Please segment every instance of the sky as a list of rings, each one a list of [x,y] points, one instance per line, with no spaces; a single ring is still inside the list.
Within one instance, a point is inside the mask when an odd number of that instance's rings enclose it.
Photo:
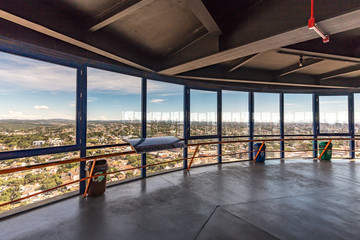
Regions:
[[[70,68],[17,56],[0,52],[0,119],[52,119],[56,118],[69,119],[75,120],[75,109],[76,69]]]
[[[58,118],[75,120],[76,93],[76,69],[35,60],[5,53],[0,53],[0,119],[49,119]],[[88,68],[88,120],[124,120],[141,119],[141,78],[92,68]],[[148,80],[147,89],[148,120],[183,120],[183,86],[151,80]],[[192,90],[190,92],[191,105],[191,121],[216,121],[217,92],[213,91]],[[312,122],[312,94],[285,94],[285,121],[294,122]],[[248,122],[248,93],[235,91],[223,91],[223,121],[235,121]],[[347,96],[320,96],[320,121],[331,123],[348,121],[347,114]],[[255,110],[254,117],[257,122],[279,122],[279,94],[273,93],[254,93]],[[355,116],[356,122],[360,122],[360,95],[355,94],[355,107],[356,111]]]

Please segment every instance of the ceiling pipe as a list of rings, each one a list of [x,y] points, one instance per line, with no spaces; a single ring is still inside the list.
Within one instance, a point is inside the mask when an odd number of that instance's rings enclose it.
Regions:
[[[324,44],[325,43],[327,43],[331,40],[329,40],[329,36],[323,33],[320,28],[316,26],[315,22],[314,13],[314,0],[311,0],[311,15],[309,20],[308,21],[308,27],[310,30],[314,30],[322,39]]]

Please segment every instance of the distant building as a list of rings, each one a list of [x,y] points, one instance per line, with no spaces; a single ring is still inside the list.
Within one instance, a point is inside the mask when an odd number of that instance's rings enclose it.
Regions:
[[[40,140],[38,141],[33,141],[33,146],[38,147],[43,147],[41,146],[46,143],[45,142],[44,140]]]
[[[64,141],[57,138],[55,139],[50,141],[50,146],[61,146],[62,145]]]

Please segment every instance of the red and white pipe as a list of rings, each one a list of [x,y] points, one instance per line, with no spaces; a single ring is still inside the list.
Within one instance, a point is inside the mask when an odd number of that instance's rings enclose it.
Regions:
[[[329,36],[322,32],[320,28],[317,27],[315,23],[314,12],[314,0],[311,0],[311,14],[310,18],[308,22],[308,27],[310,30],[314,30],[322,39],[324,44],[325,43],[327,43],[331,40],[329,40]]]

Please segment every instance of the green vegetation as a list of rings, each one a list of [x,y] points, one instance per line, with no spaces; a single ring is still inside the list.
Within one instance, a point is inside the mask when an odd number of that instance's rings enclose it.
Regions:
[[[65,145],[70,145],[75,143],[75,121],[57,120],[0,120],[0,150],[14,150],[35,148],[44,147],[60,146]],[[43,142],[37,142],[35,141],[45,141]]]
[[[33,121],[7,120],[0,120],[0,150],[4,151],[37,148],[35,141],[46,141],[41,147],[60,146],[74,144],[76,130],[74,121],[50,120]],[[70,163],[53,167],[45,168],[0,176],[0,203],[8,202],[37,191],[49,189],[73,180],[78,176],[79,163]],[[122,143],[126,139],[140,137],[140,121],[89,121],[88,126],[87,145],[98,145]],[[147,172],[158,172],[168,169],[182,166],[182,162],[161,163],[168,160],[183,159],[182,151],[173,151],[169,150],[156,153],[147,153],[147,165],[158,164],[147,168]],[[70,152],[8,160],[1,162],[3,168],[18,167],[24,164],[28,165],[72,158],[79,156],[78,152]],[[179,122],[149,121],[147,125],[147,136],[152,137],[169,135],[183,138],[183,124]],[[141,154],[132,154],[108,158],[109,172],[141,166]],[[233,123],[223,123],[223,136],[248,136],[248,123]],[[312,134],[312,123],[289,123],[285,125],[286,134]],[[36,199],[28,200],[1,208],[0,212],[41,199],[58,195],[76,189],[76,185],[74,188],[64,188],[42,195]],[[216,132],[217,125],[201,123],[191,123],[191,135],[204,135],[210,132]],[[279,124],[269,123],[255,123],[256,130],[258,135],[270,135],[279,130]],[[312,149],[312,141],[295,141],[285,143],[285,149],[290,151]],[[115,181],[138,176],[141,170],[137,169],[117,173],[107,176],[107,181]],[[248,150],[248,143],[238,143],[234,144],[223,144],[223,152],[229,154]],[[126,147],[110,147],[106,148],[87,150],[87,156],[100,155],[116,152],[124,151]],[[280,149],[280,142],[268,142],[267,147],[267,157],[277,157],[280,153],[270,153]],[[217,145],[208,145],[200,147],[200,155],[217,154]],[[333,141],[333,148],[348,148],[348,141]],[[215,158],[199,158],[197,165],[211,162]],[[247,158],[247,153],[240,156],[227,155],[229,159]],[[217,141],[215,139],[190,141],[198,142]],[[344,156],[347,152],[341,152],[339,156]],[[297,152],[292,156],[300,156]],[[313,154],[309,151],[308,155]]]

